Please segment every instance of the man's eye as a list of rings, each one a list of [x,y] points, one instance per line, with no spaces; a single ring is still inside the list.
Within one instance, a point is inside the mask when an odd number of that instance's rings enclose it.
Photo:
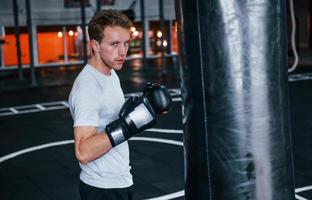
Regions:
[[[117,43],[113,43],[112,46],[117,47],[119,45]]]

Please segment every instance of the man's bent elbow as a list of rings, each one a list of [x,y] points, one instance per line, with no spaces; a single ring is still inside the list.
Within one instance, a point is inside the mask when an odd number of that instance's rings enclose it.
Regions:
[[[90,161],[90,159],[87,159],[89,158],[85,155],[80,153],[76,153],[76,158],[81,164],[85,164],[84,165],[89,163]]]

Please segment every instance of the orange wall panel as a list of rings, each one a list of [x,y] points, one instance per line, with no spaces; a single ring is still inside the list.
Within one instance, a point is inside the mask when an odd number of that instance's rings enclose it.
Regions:
[[[178,42],[177,27],[177,23],[175,22],[173,26],[171,32],[172,30],[172,38],[171,42],[172,46],[172,51],[176,52],[177,54],[179,50]]]
[[[67,42],[67,50],[68,56],[74,56],[75,54],[75,40],[78,38],[75,36],[67,36],[69,35],[66,36]]]
[[[4,37],[5,41],[4,48],[4,65],[7,66],[17,65],[17,59],[16,46],[16,42],[15,35],[13,34],[9,34]],[[20,35],[21,47],[22,59],[22,64],[29,64],[30,61],[29,56],[29,55],[28,34],[25,33],[21,34]]]
[[[58,37],[57,32],[48,32],[44,33],[38,33],[38,52],[39,62],[40,64],[52,62],[62,61],[64,60],[63,55],[64,57],[64,50],[63,37]]]

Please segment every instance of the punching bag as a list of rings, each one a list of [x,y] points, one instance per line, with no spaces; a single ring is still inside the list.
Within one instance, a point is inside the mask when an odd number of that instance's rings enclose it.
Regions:
[[[282,0],[176,0],[176,7],[179,33],[181,73],[182,109],[183,116],[185,163],[185,199],[196,200],[294,200],[294,182],[289,114],[287,60],[286,9],[286,1]]]

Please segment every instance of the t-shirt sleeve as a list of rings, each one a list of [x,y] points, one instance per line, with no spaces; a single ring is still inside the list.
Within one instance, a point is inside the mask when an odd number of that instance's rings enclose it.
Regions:
[[[71,99],[70,104],[72,111],[72,115],[74,122],[74,127],[83,126],[94,126],[98,127],[99,125],[99,100],[96,94],[95,88],[89,87],[80,87],[75,91],[73,93]]]

